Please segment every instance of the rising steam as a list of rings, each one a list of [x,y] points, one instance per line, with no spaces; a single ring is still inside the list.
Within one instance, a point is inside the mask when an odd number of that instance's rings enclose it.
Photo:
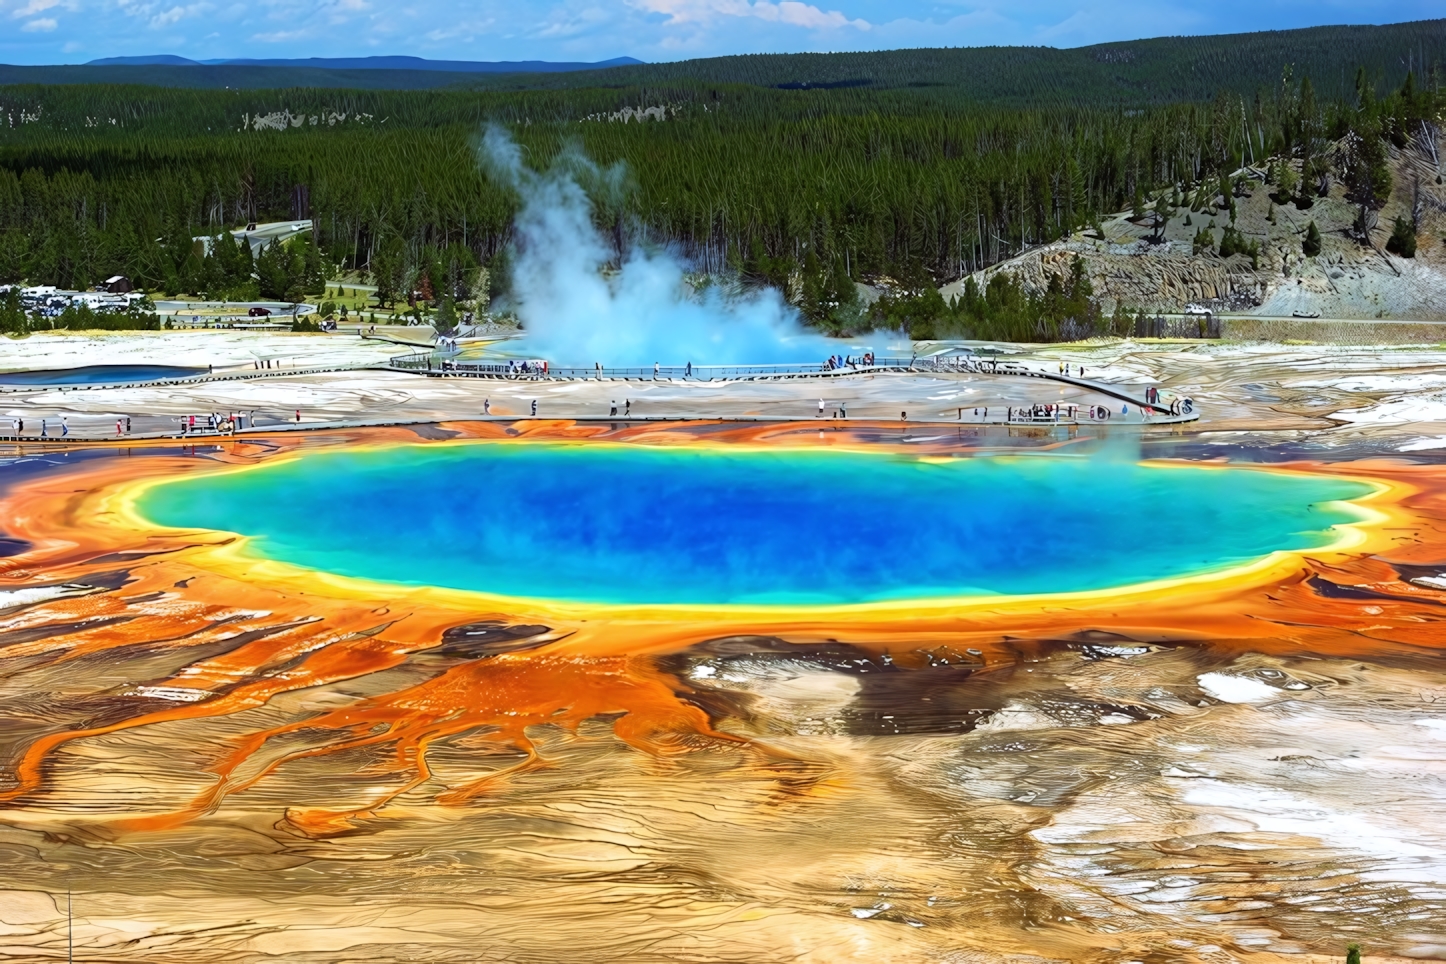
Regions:
[[[547,172],[537,172],[524,165],[519,147],[502,128],[491,126],[485,133],[480,154],[490,174],[517,191],[523,203],[515,222],[517,251],[512,280],[516,311],[527,333],[527,350],[563,366],[644,366],[659,362],[667,365],[814,362],[847,348],[804,329],[796,312],[775,289],[728,297],[713,288],[695,294],[685,282],[685,267],[673,254],[633,247],[617,272],[603,275],[612,252],[592,222],[593,203],[579,181],[579,176],[603,190],[616,190],[622,178],[621,167],[601,168],[576,151],[566,153]]]

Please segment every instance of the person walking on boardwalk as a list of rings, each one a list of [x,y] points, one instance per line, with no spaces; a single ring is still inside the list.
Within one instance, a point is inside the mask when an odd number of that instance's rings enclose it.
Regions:
[[[818,402],[818,406],[817,417],[822,417],[824,412],[825,404],[824,399],[820,398]]]
[[[653,379],[657,380],[659,376],[660,366],[658,362],[655,362],[653,369]]]
[[[612,400],[610,404],[610,416],[617,416],[617,406],[615,400]]]
[[[692,367],[690,359],[686,364],[685,369],[685,377],[691,377],[692,371]]]
[[[490,415],[490,398],[486,398],[488,399],[484,399],[484,415]]]
[[[535,417],[537,414],[537,400],[534,398],[531,402],[531,415]]]
[[[624,414],[626,416],[630,416],[630,412],[631,404],[630,399],[625,399]]]

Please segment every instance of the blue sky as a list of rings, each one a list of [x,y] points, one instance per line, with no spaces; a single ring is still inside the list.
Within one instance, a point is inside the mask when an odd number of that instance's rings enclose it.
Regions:
[[[750,52],[822,51],[1003,44],[1069,46],[1160,35],[1217,33],[1341,23],[1385,23],[1442,16],[1441,0],[1189,0],[748,0],[245,0],[0,0],[0,61],[17,64],[78,63],[103,56],[172,53],[193,58],[347,56],[407,54],[438,59],[591,61],[626,55],[654,61]]]

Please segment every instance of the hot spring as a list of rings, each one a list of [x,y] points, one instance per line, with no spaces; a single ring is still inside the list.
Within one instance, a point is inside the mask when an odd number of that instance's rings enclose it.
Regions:
[[[1337,539],[1333,527],[1361,520],[1362,510],[1345,502],[1372,491],[1366,484],[1346,479],[1241,468],[1141,464],[1100,458],[1050,456],[931,458],[882,453],[715,447],[655,448],[633,445],[481,442],[325,451],[251,468],[166,480],[147,489],[136,504],[141,514],[161,526],[231,531],[248,537],[247,554],[352,577],[541,599],[610,604],[842,604],[904,599],[1097,590],[1236,567],[1280,550],[1316,549]]]
[[[17,386],[101,385],[116,383],[142,382],[191,377],[206,373],[206,368],[143,364],[125,364],[121,365],[95,365],[64,369],[47,369],[0,372],[0,385]]]

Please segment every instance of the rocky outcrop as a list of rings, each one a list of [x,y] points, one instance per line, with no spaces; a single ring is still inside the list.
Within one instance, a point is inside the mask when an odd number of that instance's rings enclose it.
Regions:
[[[1306,202],[1278,204],[1269,187],[1253,181],[1236,199],[1235,227],[1258,254],[1221,258],[1216,251],[1225,227],[1231,223],[1229,212],[1216,206],[1178,212],[1155,242],[1151,223],[1133,223],[1125,213],[1103,222],[1103,235],[1082,232],[1062,241],[1033,249],[973,276],[982,287],[999,271],[1017,275],[1029,291],[1043,292],[1052,274],[1066,274],[1075,255],[1085,258],[1096,295],[1108,312],[1120,305],[1131,311],[1174,313],[1196,304],[1220,313],[1280,316],[1319,314],[1322,318],[1446,320],[1446,194],[1429,154],[1412,149],[1393,154],[1394,191],[1367,238],[1352,233],[1358,210],[1338,183],[1326,195]],[[1415,219],[1419,226],[1416,258],[1407,260],[1385,253],[1385,241],[1397,216]],[[1305,257],[1301,243],[1312,221],[1321,234],[1322,250],[1317,257]],[[1210,234],[1212,249],[1196,255],[1194,238],[1202,229]],[[940,289],[946,300],[962,292],[965,278]]]

